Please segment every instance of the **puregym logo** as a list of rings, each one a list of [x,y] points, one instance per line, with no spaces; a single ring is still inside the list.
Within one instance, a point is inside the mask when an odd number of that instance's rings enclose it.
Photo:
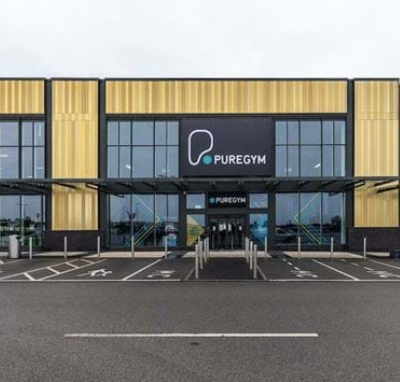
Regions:
[[[198,166],[201,162],[206,165],[236,165],[240,166],[253,165],[266,165],[266,155],[245,154],[243,153],[225,155],[227,154],[212,153],[214,146],[214,136],[209,130],[199,129],[191,132],[188,137],[188,160],[191,166]],[[202,135],[207,139],[205,140],[209,142],[205,149],[200,152],[196,158],[193,158],[193,149],[195,146],[196,139]]]

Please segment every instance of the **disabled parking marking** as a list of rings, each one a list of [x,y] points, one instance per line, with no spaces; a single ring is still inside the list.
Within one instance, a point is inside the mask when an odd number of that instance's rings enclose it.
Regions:
[[[368,260],[371,262],[382,266],[389,267],[395,269],[400,270],[400,267],[392,265],[393,264],[389,264],[374,260],[370,259]]]
[[[56,276],[65,275],[63,274],[69,273],[78,269],[80,269],[88,267],[95,264],[98,264],[105,261],[107,259],[103,259],[96,262],[84,261],[88,263],[77,268],[70,267],[72,268],[70,269],[62,272],[56,273],[51,274],[53,275],[46,276],[39,279],[37,280],[40,281],[44,281],[52,278]],[[80,259],[83,260],[85,259]]]
[[[128,281],[133,277],[139,274],[149,268],[150,268],[155,265],[159,263],[163,259],[159,259],[155,261],[142,268],[138,270],[137,270],[129,275],[122,279],[122,281]]]
[[[371,270],[367,272],[378,277],[385,279],[391,278],[395,278],[400,279],[400,275],[395,274],[388,271],[379,271]]]
[[[298,278],[318,278],[318,275],[313,274],[311,271],[295,270],[293,270],[290,272]]]
[[[85,276],[96,277],[98,276],[105,277],[109,274],[112,274],[113,272],[109,270],[103,268],[101,269],[90,270],[85,273],[78,275],[78,277]]]
[[[171,276],[177,271],[173,270],[155,270],[154,272],[148,275],[147,274],[147,278],[152,278],[150,279],[159,278],[166,279],[171,278]]]
[[[313,259],[313,263],[314,262],[333,271],[345,276],[353,280],[354,281],[359,281],[359,279],[355,277],[333,267],[319,261],[315,259]]]

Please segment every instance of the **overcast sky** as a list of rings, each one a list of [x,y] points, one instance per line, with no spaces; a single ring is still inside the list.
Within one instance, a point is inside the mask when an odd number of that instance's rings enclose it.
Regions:
[[[147,0],[0,0],[0,76],[77,77],[81,76],[100,77],[369,77],[400,77],[400,0]]]

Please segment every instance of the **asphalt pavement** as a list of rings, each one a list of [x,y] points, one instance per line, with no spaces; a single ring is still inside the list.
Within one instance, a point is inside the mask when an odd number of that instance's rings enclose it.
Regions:
[[[397,381],[400,374],[399,350],[400,336],[399,324],[400,310],[399,299],[400,283],[328,282],[245,282],[183,282],[159,283],[155,282],[69,283],[21,282],[0,284],[0,381],[14,382],[81,381],[186,381],[252,381],[319,381]]]

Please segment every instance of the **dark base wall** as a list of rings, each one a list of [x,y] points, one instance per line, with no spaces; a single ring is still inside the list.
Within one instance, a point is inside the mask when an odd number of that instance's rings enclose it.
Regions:
[[[363,238],[366,237],[367,239],[367,251],[388,251],[394,249],[400,249],[400,228],[349,228],[348,233],[348,249],[355,251],[363,251]]]
[[[68,251],[97,251],[97,239],[99,235],[101,239],[101,247],[104,248],[104,241],[105,235],[103,231],[99,231],[44,231],[44,250],[53,251],[62,251],[64,248],[64,237],[67,237],[67,243]]]

